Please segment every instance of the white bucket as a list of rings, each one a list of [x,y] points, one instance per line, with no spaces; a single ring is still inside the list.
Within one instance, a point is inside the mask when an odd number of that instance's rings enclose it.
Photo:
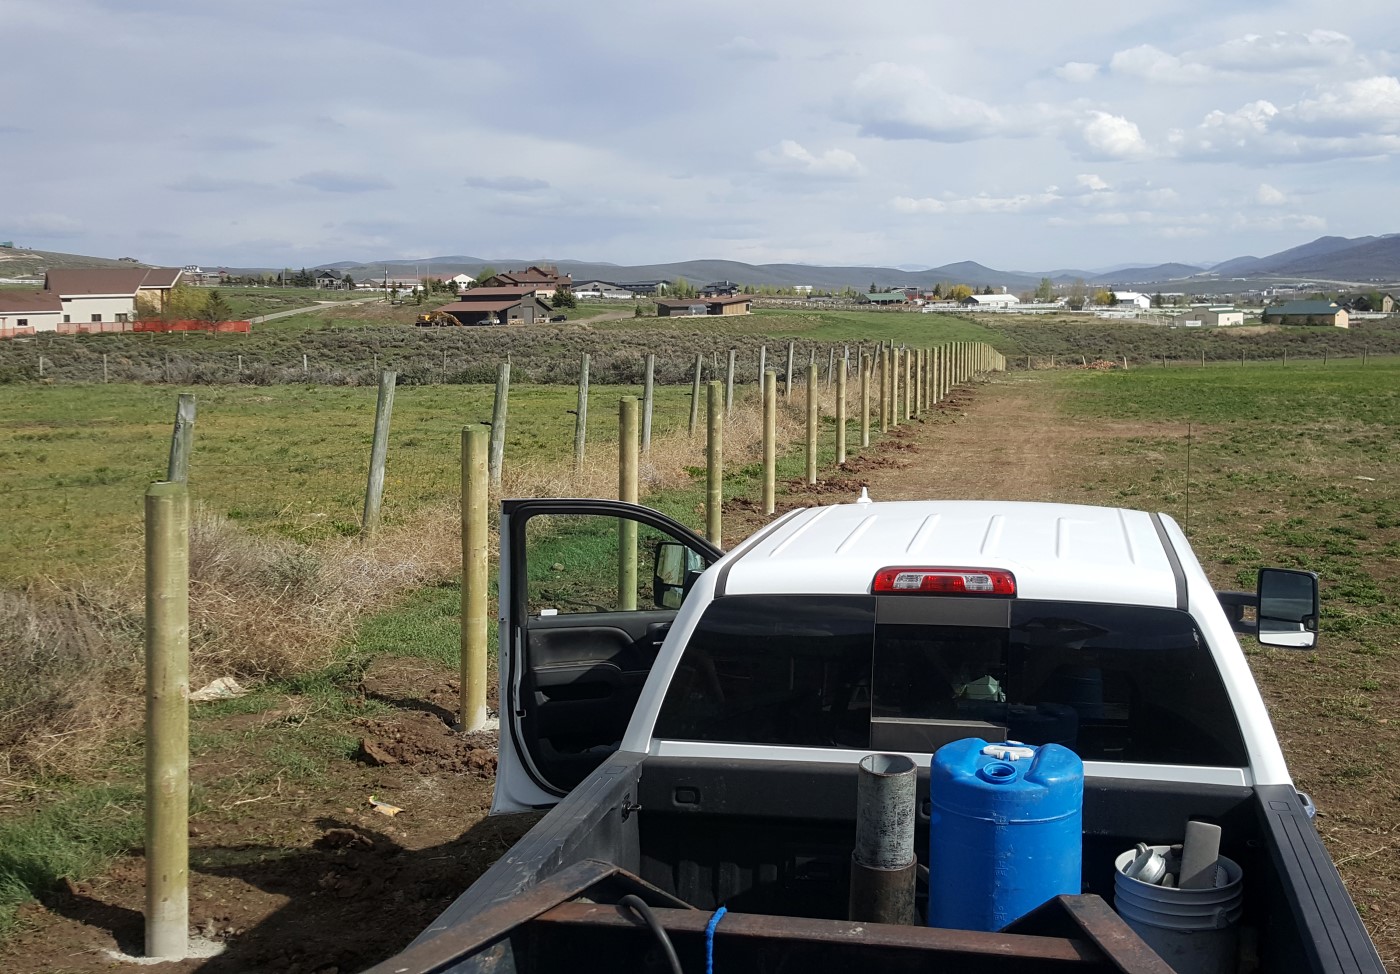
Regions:
[[[1218,859],[1216,887],[1207,889],[1181,889],[1156,886],[1125,875],[1124,871],[1137,857],[1138,849],[1129,849],[1115,859],[1115,909],[1128,925],[1179,974],[1233,974],[1237,970],[1238,936],[1237,924],[1243,909],[1242,869],[1232,860],[1222,856]],[[1180,875],[1180,858],[1169,845],[1149,847],[1167,858],[1166,871]]]

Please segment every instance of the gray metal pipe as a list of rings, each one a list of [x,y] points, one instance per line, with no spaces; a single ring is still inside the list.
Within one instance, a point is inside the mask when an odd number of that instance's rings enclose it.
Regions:
[[[903,754],[869,754],[859,761],[857,800],[856,837],[853,855],[848,917],[855,921],[906,924],[916,924],[914,898],[917,863],[914,850],[914,833],[916,822],[916,772],[914,762]]]

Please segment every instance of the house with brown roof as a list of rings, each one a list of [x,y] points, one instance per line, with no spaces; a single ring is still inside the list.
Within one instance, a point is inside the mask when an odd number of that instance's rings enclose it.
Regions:
[[[749,314],[753,296],[744,294],[703,297],[680,299],[657,299],[658,317],[709,316],[725,316]]]
[[[481,282],[482,287],[529,287],[535,290],[540,297],[546,300],[552,299],[558,288],[572,288],[572,279],[570,275],[560,275],[555,268],[532,265],[522,271],[510,271],[499,273]]]
[[[62,303],[57,295],[41,291],[16,291],[0,290],[0,338],[9,338],[24,335],[32,335],[38,332],[56,332],[62,315]]]
[[[483,286],[466,291],[458,301],[446,305],[437,310],[455,317],[462,325],[529,325],[548,320],[551,308],[532,287]]]
[[[128,323],[135,319],[137,299],[163,310],[168,293],[180,282],[182,270],[178,268],[104,268],[100,269],[57,269],[48,271],[45,276],[45,290],[57,295],[62,304],[62,323]]]

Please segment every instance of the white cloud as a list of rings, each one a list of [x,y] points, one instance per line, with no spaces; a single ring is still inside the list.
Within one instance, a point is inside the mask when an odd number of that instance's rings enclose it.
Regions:
[[[1288,202],[1288,196],[1280,190],[1266,183],[1260,183],[1256,191],[1255,199],[1258,204],[1265,206],[1279,206]]]
[[[1100,192],[1107,191],[1110,187],[1106,181],[1096,174],[1078,174],[1076,177],[1076,184],[1082,188],[1094,192]]]
[[[1266,71],[1273,72],[1306,66],[1342,65],[1355,57],[1355,45],[1347,35],[1335,31],[1318,29],[1302,33],[1279,31],[1268,35],[1248,34],[1193,54],[1194,59],[1217,68],[1241,71]]]
[[[1349,135],[1360,138],[1368,134],[1400,132],[1400,80],[1393,76],[1379,76],[1319,86],[1310,95],[1289,108],[1280,120],[1283,126],[1293,130],[1317,134]]]
[[[853,178],[862,174],[865,169],[855,155],[844,149],[830,149],[818,155],[811,152],[798,142],[791,140],[782,140],[777,146],[766,148],[755,154],[759,162],[773,171],[825,178]]]
[[[1172,132],[1168,141],[1177,155],[1189,159],[1237,160],[1260,163],[1270,161],[1313,161],[1321,159],[1379,157],[1400,154],[1400,81],[1392,75],[1318,85],[1298,102],[1281,108],[1263,99],[1245,105],[1233,112],[1211,111],[1195,129]]]
[[[1139,77],[1149,81],[1188,84],[1208,80],[1211,71],[1203,65],[1187,61],[1147,44],[1114,53],[1110,61],[1110,70],[1115,74]]]
[[[940,199],[931,197],[915,198],[900,196],[890,200],[890,206],[897,212],[908,214],[953,213],[1018,213],[1043,209],[1056,203],[1064,198],[1051,189],[1040,193],[997,196],[982,194],[973,197]]]
[[[1070,61],[1055,69],[1056,76],[1068,82],[1077,84],[1086,83],[1094,79],[1099,74],[1099,67],[1096,63]]]
[[[962,142],[1012,133],[1011,127],[1001,111],[980,100],[948,92],[934,85],[921,68],[882,62],[869,67],[855,79],[843,105],[843,117],[860,125],[860,134],[887,139],[923,139],[939,142]]]
[[[1122,116],[1114,115],[1101,111],[1093,111],[1079,124],[1079,135],[1090,157],[1119,160],[1138,160],[1147,158],[1153,153],[1136,124]]]
[[[1116,52],[1110,57],[1109,68],[1113,74],[1137,77],[1156,82],[1191,84],[1220,81],[1223,77],[1265,74],[1283,77],[1317,75],[1320,69],[1354,67],[1367,68],[1367,60],[1356,53],[1354,42],[1345,34],[1329,30],[1314,30],[1304,33],[1281,31],[1270,34],[1247,34],[1212,47],[1172,54],[1151,44],[1142,44]]]

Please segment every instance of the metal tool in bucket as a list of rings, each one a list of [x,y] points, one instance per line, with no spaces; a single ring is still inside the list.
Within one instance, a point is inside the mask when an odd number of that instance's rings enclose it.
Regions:
[[[1189,832],[1187,847],[1141,844],[1120,854],[1115,861],[1115,908],[1124,921],[1179,974],[1234,974],[1238,963],[1238,923],[1243,911],[1242,869],[1228,857],[1206,854],[1210,860],[1203,863]],[[1184,889],[1180,879],[1191,882]]]

